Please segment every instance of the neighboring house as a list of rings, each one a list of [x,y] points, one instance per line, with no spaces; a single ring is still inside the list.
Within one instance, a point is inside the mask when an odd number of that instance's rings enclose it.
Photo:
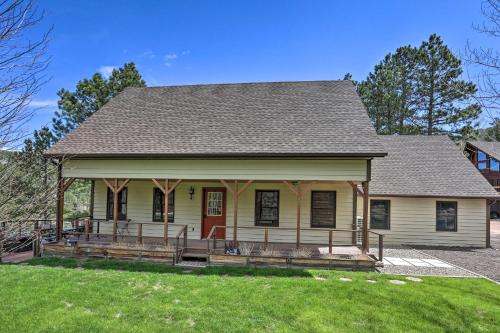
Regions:
[[[363,216],[362,248],[365,253],[369,247],[368,212],[371,205],[371,229],[385,233],[387,243],[460,246],[487,246],[487,200],[498,195],[461,154],[450,140],[444,137],[381,137],[377,135],[351,81],[299,82],[200,85],[126,89],[46,153],[48,157],[62,159],[59,208],[63,203],[63,191],[74,178],[94,179],[93,219],[114,220],[113,224],[100,225],[100,233],[116,234],[118,220],[148,223],[144,236],[173,237],[186,225],[189,239],[204,239],[216,230],[217,237],[227,240],[261,242],[265,239],[277,243],[308,244],[327,244],[330,230],[335,229],[333,240],[334,245],[357,244],[358,216]],[[62,224],[62,215],[58,214],[59,230]],[[163,204],[166,192],[168,205]]]
[[[496,190],[500,192],[500,142],[472,141],[466,141],[465,152],[474,165]],[[500,218],[500,202],[497,202],[491,206],[491,218]]]

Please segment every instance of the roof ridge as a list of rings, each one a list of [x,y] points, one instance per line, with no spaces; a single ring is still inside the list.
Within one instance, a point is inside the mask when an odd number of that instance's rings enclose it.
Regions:
[[[137,87],[132,87],[130,88],[145,89],[154,89],[169,88],[190,87],[213,86],[249,85],[270,84],[290,84],[313,83],[340,83],[349,82],[352,84],[352,80],[304,80],[300,81],[267,81],[245,82],[234,82],[212,83],[185,84],[169,85],[159,86]]]

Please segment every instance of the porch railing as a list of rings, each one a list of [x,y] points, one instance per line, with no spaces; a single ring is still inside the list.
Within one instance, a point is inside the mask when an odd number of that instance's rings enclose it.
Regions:
[[[41,249],[40,245],[42,238],[50,240],[51,237],[55,238],[55,220],[51,219],[26,219],[22,220],[8,220],[0,221],[0,255],[6,252],[15,252],[21,249],[31,247],[34,256],[39,256]]]
[[[361,230],[339,229],[313,228],[300,228],[300,231],[328,232],[328,253],[331,254],[333,253],[333,245],[334,239],[333,235],[336,233],[357,233]],[[264,230],[263,240],[262,242],[265,249],[268,247],[269,241],[269,230],[288,231],[296,231],[296,228],[281,228],[283,227],[276,228],[260,227],[238,226],[238,229]],[[226,226],[216,226],[218,225],[212,227],[206,239],[207,241],[207,252],[215,251],[217,247],[217,229],[227,229]],[[377,260],[382,262],[383,256],[383,239],[384,235],[370,230],[368,232],[373,235],[378,236],[378,256]],[[212,248],[210,248],[210,243],[213,242]]]
[[[182,255],[182,253],[187,246],[187,236],[188,230],[187,225],[184,225],[177,235],[176,236],[176,254],[175,263],[179,263],[179,259]],[[179,252],[179,248],[180,238],[183,234],[183,247]]]

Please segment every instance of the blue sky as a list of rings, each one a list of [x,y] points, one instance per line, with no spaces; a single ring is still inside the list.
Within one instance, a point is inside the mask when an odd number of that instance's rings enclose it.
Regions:
[[[373,66],[387,53],[405,44],[418,45],[432,33],[438,33],[456,54],[462,51],[468,40],[475,45],[491,46],[492,41],[474,31],[471,24],[482,22],[480,0],[449,1],[269,1],[79,1],[44,0],[39,2],[39,7],[47,12],[44,23],[36,28],[40,32],[53,25],[52,39],[48,51],[52,59],[47,73],[52,78],[35,97],[32,103],[37,112],[26,129],[30,131],[50,122],[57,100],[56,92],[62,87],[73,90],[77,81],[98,71],[106,73],[113,67],[133,60],[149,86],[180,84],[270,81],[340,79],[347,72],[351,72],[356,80],[364,79]]]

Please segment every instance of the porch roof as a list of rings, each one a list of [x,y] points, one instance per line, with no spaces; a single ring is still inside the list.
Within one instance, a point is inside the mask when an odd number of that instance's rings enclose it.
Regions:
[[[433,136],[396,135],[392,136],[379,136],[388,152],[388,156],[384,158],[375,158],[372,163],[372,180],[370,184],[370,196],[444,197],[491,198],[500,198],[500,196],[469,160],[465,157],[460,148],[446,136]]]
[[[287,82],[197,85],[142,88],[129,88],[114,98],[71,133],[46,152],[46,156],[90,157],[94,158],[199,157],[207,158],[220,157],[360,157],[386,156],[386,152],[370,123],[367,113],[351,81],[312,81],[308,82]]]

